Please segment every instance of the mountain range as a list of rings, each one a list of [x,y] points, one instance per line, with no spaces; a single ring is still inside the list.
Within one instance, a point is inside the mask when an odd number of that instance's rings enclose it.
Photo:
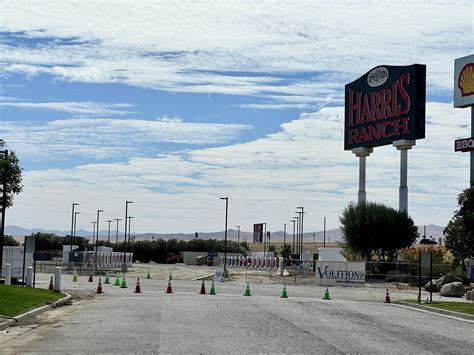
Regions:
[[[137,240],[143,240],[162,239],[168,240],[168,239],[191,240],[196,238],[195,233],[132,233],[131,237],[135,236]],[[322,242],[324,238],[324,233],[327,242],[342,241],[342,231],[338,228],[324,231],[304,232],[304,241],[311,241]],[[38,228],[30,229],[26,229],[21,227],[8,225],[5,229],[5,234],[19,237],[39,232],[44,233],[52,233],[59,236],[63,236],[70,235],[70,231],[52,230],[47,230]],[[424,226],[418,226],[418,230],[421,236],[431,237],[436,238],[443,237],[443,233],[444,227],[431,224]],[[198,232],[198,238],[203,240],[212,239],[224,239],[224,230],[217,232]],[[271,241],[284,241],[284,231],[271,232]],[[240,231],[240,241],[253,241],[253,234],[250,232]],[[234,229],[229,229],[227,239],[237,241],[238,235],[238,231]],[[92,232],[81,229],[76,231],[76,236],[92,237]],[[108,230],[99,230],[99,239],[108,239]],[[113,242],[116,237],[116,230],[111,230],[110,234],[110,238]],[[286,231],[286,241],[292,240],[292,233]],[[123,237],[123,232],[119,231],[119,239]]]

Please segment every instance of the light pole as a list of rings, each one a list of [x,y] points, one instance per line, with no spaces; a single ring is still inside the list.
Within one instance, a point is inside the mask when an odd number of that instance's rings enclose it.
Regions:
[[[325,247],[326,237],[326,217],[324,217],[324,221],[323,236],[323,247]]]
[[[299,248],[300,250],[299,243],[299,239],[300,234],[299,230],[300,226],[299,219],[300,219],[299,216],[295,216],[294,218],[296,219],[296,253],[299,254]],[[295,212],[298,213],[299,215],[299,212]]]
[[[301,226],[300,231],[301,235],[300,252],[300,258],[302,258],[303,249],[304,237],[304,207],[302,206],[296,208],[299,209],[300,209],[300,222]]]
[[[97,222],[95,221],[91,222],[93,225],[92,242],[92,246],[94,249],[95,237],[95,231],[96,227],[95,226]]]
[[[107,220],[108,224],[108,244],[110,244],[110,226],[113,221],[114,220]]]
[[[284,223],[284,235],[283,233],[284,241],[284,248],[286,245],[286,223]]]
[[[128,216],[128,241],[129,245],[131,241],[130,234],[131,236],[131,219],[135,218],[131,216]]]
[[[293,233],[292,238],[293,236],[292,245],[292,254],[295,254],[295,228],[296,220],[293,218],[290,222],[294,223],[293,224]]]
[[[130,204],[134,202],[132,201],[128,201],[127,199],[126,203],[125,218],[125,223],[124,242],[125,242],[124,247],[124,255],[123,260],[122,271],[124,271],[125,272],[127,268],[126,267],[126,260],[127,242],[127,231],[128,213],[128,204]]]
[[[228,197],[222,197],[219,199],[227,201],[226,202],[226,206],[225,221],[225,232],[224,251],[224,279],[227,275],[227,270],[226,266],[227,258],[227,231],[228,213]]]
[[[76,229],[77,215],[81,213],[77,211],[75,212],[74,221],[73,236],[74,238],[76,235]]]
[[[97,257],[98,249],[99,231],[99,214],[105,211],[98,209],[97,212],[97,222],[96,229],[97,227],[96,240],[96,248],[95,252],[96,258],[96,268],[97,270],[98,262]]]
[[[70,247],[70,251],[72,251],[73,241],[74,224],[75,218],[75,212],[74,214],[75,206],[76,206],[80,205],[77,203],[72,203],[72,213],[71,230],[71,234]]]
[[[116,248],[118,252],[118,233],[119,225],[119,221],[121,221],[121,219],[116,218],[115,221],[117,222],[116,231]]]
[[[240,258],[240,225],[235,227],[238,228],[238,255]]]

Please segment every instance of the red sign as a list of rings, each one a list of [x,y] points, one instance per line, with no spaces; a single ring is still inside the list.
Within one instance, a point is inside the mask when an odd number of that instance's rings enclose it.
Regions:
[[[254,224],[253,229],[253,242],[262,243],[263,239],[263,223],[261,224]]]
[[[474,151],[474,137],[470,137],[472,138],[467,138],[456,140],[455,141],[455,151],[458,152],[465,152]]]

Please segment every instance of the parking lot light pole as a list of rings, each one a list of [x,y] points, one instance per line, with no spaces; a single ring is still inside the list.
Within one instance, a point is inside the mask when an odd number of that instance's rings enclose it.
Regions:
[[[94,249],[95,241],[95,232],[96,228],[95,226],[97,222],[95,221],[90,222],[93,224],[92,237],[92,246]]]
[[[130,245],[131,239],[131,219],[135,218],[131,216],[128,216],[128,242]]]
[[[75,213],[74,221],[73,236],[74,238],[76,235],[76,229],[77,215],[81,213],[77,211]]]
[[[123,263],[122,268],[125,273],[126,270],[126,260],[127,242],[127,231],[128,213],[128,204],[130,204],[134,202],[132,201],[128,201],[127,199],[126,203],[125,218],[124,224],[125,222],[124,241],[125,242],[124,246]]]
[[[115,221],[117,222],[116,231],[116,248],[118,252],[118,233],[119,225],[119,221],[121,221],[121,219],[116,218]]]
[[[71,230],[70,248],[70,251],[72,251],[73,241],[74,223],[75,219],[75,214],[74,209],[75,211],[75,206],[77,206],[80,204],[76,203],[72,203],[72,213]]]
[[[293,228],[292,241],[292,254],[295,254],[295,230],[296,220],[293,218],[290,222],[294,223],[293,224]]]
[[[97,212],[97,222],[96,229],[97,227],[96,240],[96,248],[95,252],[96,258],[96,270],[98,266],[97,254],[98,252],[98,248],[99,232],[99,214],[105,211],[98,209]]]
[[[240,225],[235,227],[238,228],[238,255],[240,258]]]
[[[228,197],[222,197],[219,199],[227,201],[226,202],[225,221],[225,232],[224,251],[224,279],[227,275],[227,270],[226,266],[227,258],[227,231],[228,213]]]

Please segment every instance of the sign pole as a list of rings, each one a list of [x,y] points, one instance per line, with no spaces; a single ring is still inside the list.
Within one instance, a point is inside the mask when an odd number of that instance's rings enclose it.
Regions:
[[[474,188],[474,150],[471,150],[470,155],[470,187],[473,188]],[[471,137],[474,137],[474,105],[471,105]]]
[[[407,180],[408,158],[408,150],[415,146],[416,141],[412,140],[399,140],[393,142],[393,146],[395,146],[397,150],[400,150],[400,176],[399,199],[399,211],[403,211],[408,213],[408,191]]]
[[[359,184],[358,199],[358,203],[366,203],[366,158],[373,152],[373,148],[358,147],[351,150],[359,159]]]

